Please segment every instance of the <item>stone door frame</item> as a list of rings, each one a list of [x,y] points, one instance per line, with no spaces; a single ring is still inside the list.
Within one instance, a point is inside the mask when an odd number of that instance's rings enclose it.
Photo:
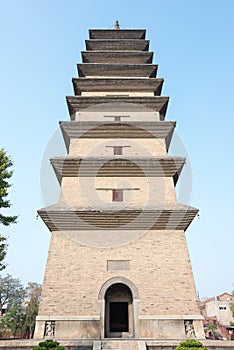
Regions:
[[[101,338],[106,338],[105,333],[105,311],[106,303],[105,296],[108,289],[110,287],[114,284],[122,284],[127,286],[130,290],[132,294],[132,304],[133,324],[133,328],[132,335],[133,333],[133,338],[138,338],[138,309],[139,295],[138,290],[134,284],[128,279],[124,277],[113,277],[105,282],[102,286],[99,293],[98,299],[100,303],[101,312],[100,313],[101,334]]]

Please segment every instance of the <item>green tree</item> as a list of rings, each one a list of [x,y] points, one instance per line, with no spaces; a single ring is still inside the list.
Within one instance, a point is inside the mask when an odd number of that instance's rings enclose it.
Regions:
[[[2,314],[4,313],[4,309],[7,307],[8,310],[12,307],[16,305],[22,305],[20,304],[24,301],[25,295],[25,290],[19,279],[14,278],[10,275],[9,274],[4,277],[0,277],[0,313]]]
[[[0,324],[1,330],[5,330],[5,334],[8,334],[9,336],[18,337],[22,337],[23,332],[25,327],[25,314],[22,305],[18,304],[17,304],[13,306],[12,306],[3,318],[1,319]]]
[[[217,325],[211,324],[209,324],[207,328],[212,331],[218,330],[216,329],[218,328]]]
[[[174,350],[196,350],[194,349],[202,350],[206,350],[208,349],[202,346],[204,345],[200,342],[194,339],[188,339],[179,343],[181,344],[175,348],[177,349]]]
[[[59,343],[57,341],[51,340],[45,340],[47,341],[40,342],[38,346],[34,347],[33,350],[45,350],[49,349],[60,350],[64,350],[66,349],[62,346],[59,346]]]
[[[33,338],[34,331],[35,329],[36,317],[38,313],[40,299],[41,293],[41,285],[37,283],[31,282],[29,282],[27,287],[26,288],[25,319],[25,327],[27,338]]]
[[[18,216],[11,216],[2,214],[2,210],[9,208],[11,206],[10,202],[7,198],[8,194],[8,188],[12,185],[8,182],[11,177],[13,172],[8,168],[11,168],[12,164],[10,157],[9,158],[4,150],[5,149],[0,149],[0,211],[1,209],[0,216],[0,224],[5,225],[3,226],[8,226],[11,224],[16,223],[17,217]],[[5,236],[0,235],[0,270],[2,270],[7,266],[3,263],[4,257],[5,259],[7,244],[7,240]]]

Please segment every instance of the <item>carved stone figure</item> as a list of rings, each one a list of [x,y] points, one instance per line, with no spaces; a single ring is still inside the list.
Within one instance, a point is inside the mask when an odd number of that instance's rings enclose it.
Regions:
[[[45,332],[44,336],[53,337],[55,334],[55,321],[46,321],[45,326]]]
[[[185,332],[186,338],[195,338],[195,332],[193,324],[193,321],[191,320],[186,320],[185,322],[184,320]]]

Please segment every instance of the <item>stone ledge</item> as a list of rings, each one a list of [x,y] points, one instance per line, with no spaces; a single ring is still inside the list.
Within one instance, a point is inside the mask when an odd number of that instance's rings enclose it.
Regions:
[[[192,320],[202,320],[205,318],[201,315],[153,315],[151,316],[139,316],[138,318],[141,320],[152,320],[150,319],[157,320]]]
[[[88,158],[89,157],[82,158],[66,156],[64,157],[57,157],[50,159],[50,161],[55,171],[57,178],[61,183],[62,177],[111,177],[115,176],[120,177],[173,177],[175,185],[176,184],[186,159],[183,157],[173,157],[169,156],[165,157],[145,158],[130,157],[124,158],[121,155],[121,158],[106,157]]]
[[[148,51],[149,47],[149,40],[137,39],[127,39],[111,40],[96,39],[92,40],[87,40],[85,41],[86,47],[87,50],[116,51]]]
[[[122,29],[118,30],[112,29],[90,29],[89,32],[89,38],[92,39],[145,39],[146,31],[145,29]]]
[[[135,78],[140,77],[155,78],[157,73],[158,65],[154,64],[123,64],[95,63],[79,63],[77,65],[79,77],[93,77],[91,76],[100,77],[130,77]]]
[[[58,316],[40,315],[36,317],[37,322],[38,321],[51,321],[49,320],[58,321],[81,321],[86,320],[84,321],[91,320],[100,320],[100,316],[81,316]]]
[[[90,51],[82,51],[81,54],[83,63],[105,63],[132,64],[151,64],[153,59],[153,52],[145,51]]]
[[[143,92],[152,93],[158,96],[162,93],[161,92],[164,79],[154,78],[109,78],[103,77],[101,78],[74,78],[72,79],[75,95],[80,95],[84,92],[94,92],[92,93],[98,92],[99,93],[105,91],[109,93],[118,92],[123,92],[127,93],[138,92],[139,94]]]
[[[130,342],[139,341],[145,341],[149,350],[173,350],[179,345],[180,341],[184,340],[186,339],[169,340],[159,339],[137,338],[126,338],[110,339],[106,338],[88,339],[72,339],[68,340],[56,338],[60,345],[65,347],[66,350],[77,350],[92,349],[94,341],[103,341],[108,342],[111,346],[111,343],[117,341],[121,343],[126,341]],[[33,340],[35,339],[27,340],[13,340],[0,340],[0,348],[4,350],[12,350],[16,349],[23,350],[30,350],[40,342],[45,339],[41,339]],[[201,341],[204,346],[209,350],[234,350],[234,341],[225,341],[213,340],[195,339]]]
[[[123,232],[135,230],[149,230],[168,230],[172,231],[181,230],[186,230],[199,211],[195,208],[186,206],[179,204],[174,205],[168,205],[161,209],[141,210],[111,210],[105,209],[93,210],[83,209],[75,207],[70,207],[54,205],[38,210],[38,213],[50,231],[77,231],[79,234],[79,231],[102,230],[102,231],[117,230]]]
[[[93,110],[100,111],[98,110],[109,111],[114,110],[114,108],[122,106],[122,112],[127,110],[127,104],[129,107],[129,109],[141,112],[145,109],[145,111],[155,111],[160,113],[160,120],[163,120],[165,117],[168,104],[170,98],[166,96],[139,97],[131,96],[132,97],[118,96],[97,96],[93,97],[81,96],[67,96],[66,99],[69,111],[71,117],[71,121],[75,119],[75,113],[82,110],[84,111]]]

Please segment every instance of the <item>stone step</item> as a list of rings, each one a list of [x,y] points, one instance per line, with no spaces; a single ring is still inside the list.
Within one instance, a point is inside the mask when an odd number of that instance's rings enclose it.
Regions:
[[[138,350],[138,342],[135,340],[108,340],[106,341],[102,341],[101,344],[101,350]]]

